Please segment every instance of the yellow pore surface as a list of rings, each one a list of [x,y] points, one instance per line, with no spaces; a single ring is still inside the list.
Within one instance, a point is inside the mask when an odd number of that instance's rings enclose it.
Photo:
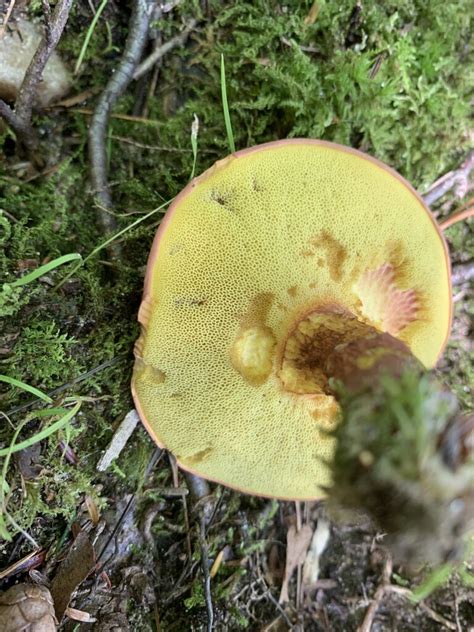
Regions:
[[[449,270],[444,243],[434,223],[418,198],[401,178],[365,156],[334,145],[307,141],[288,141],[264,146],[224,159],[194,181],[173,205],[158,235],[148,269],[145,296],[139,315],[144,329],[137,346],[133,390],[141,416],[154,438],[173,452],[182,466],[203,476],[251,493],[292,499],[319,498],[330,479],[326,464],[334,450],[333,440],[323,431],[334,425],[338,408],[330,394],[311,394],[311,376],[297,377],[283,356],[289,338],[313,326],[311,313],[333,306],[356,315],[360,322],[383,329],[385,320],[374,321],[378,303],[391,306],[390,301],[374,301],[360,295],[366,278],[370,296],[380,270],[389,269],[397,286],[392,295],[416,296],[416,316],[396,334],[426,366],[433,366],[444,344],[450,327],[450,293]],[[287,357],[298,346],[288,342]],[[291,386],[301,379],[302,389]]]

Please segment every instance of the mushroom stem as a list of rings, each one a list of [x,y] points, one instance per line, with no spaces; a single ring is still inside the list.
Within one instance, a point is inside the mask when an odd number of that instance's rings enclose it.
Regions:
[[[424,370],[405,345],[388,334],[375,334],[336,347],[327,362],[327,372],[334,378],[331,383],[341,409],[340,422],[334,432],[337,444],[332,467],[333,481],[329,500],[339,506],[364,510],[387,535],[388,542],[397,557],[408,565],[421,561],[435,564],[462,557],[464,537],[474,526],[474,466],[474,416],[464,417],[459,413],[456,398]]]
[[[399,378],[406,369],[421,370],[421,366],[406,344],[387,333],[370,333],[354,341],[338,345],[328,357],[326,363],[326,374],[335,380],[343,383],[345,388],[353,392],[358,392],[366,388],[377,388],[379,383],[383,376],[389,375],[394,378]]]

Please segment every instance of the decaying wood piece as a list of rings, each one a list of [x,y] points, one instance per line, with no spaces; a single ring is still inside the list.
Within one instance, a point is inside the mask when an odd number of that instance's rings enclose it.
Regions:
[[[422,197],[427,205],[432,205],[448,192],[454,188],[456,197],[460,199],[465,197],[470,188],[470,176],[474,168],[474,152],[471,152],[459,168],[447,173],[432,184],[428,190]]]

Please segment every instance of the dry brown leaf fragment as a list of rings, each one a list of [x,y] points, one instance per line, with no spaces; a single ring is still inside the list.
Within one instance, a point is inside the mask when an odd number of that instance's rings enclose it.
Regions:
[[[41,443],[37,443],[20,451],[16,456],[18,467],[23,478],[27,480],[32,480],[37,478],[40,474],[43,468],[39,463],[41,454]]]
[[[75,608],[68,607],[65,613],[67,617],[75,621],[86,623],[94,623],[97,619],[86,612]]]
[[[315,23],[318,16],[321,8],[318,0],[316,0],[311,7],[310,11],[309,12],[304,21],[305,26],[306,25],[311,25]]]
[[[286,563],[284,576],[282,584],[279,602],[284,603],[289,602],[288,588],[290,580],[297,566],[304,563],[306,553],[312,537],[313,531],[310,525],[305,524],[298,531],[294,524],[288,530],[287,539]]]
[[[18,584],[0,595],[0,631],[5,632],[57,632],[57,621],[55,617],[53,601],[49,590],[44,586],[29,584]]]
[[[99,509],[97,505],[92,497],[88,495],[86,495],[84,503],[88,513],[90,519],[95,527],[99,523],[100,517]]]
[[[95,566],[95,556],[93,547],[87,534],[81,531],[74,541],[69,551],[67,556],[61,564],[51,584],[51,592],[54,602],[57,619],[61,620],[77,587],[83,582]]]
[[[225,549],[221,549],[221,550],[217,555],[211,568],[210,573],[210,577],[213,578],[215,577],[223,561],[225,552]]]

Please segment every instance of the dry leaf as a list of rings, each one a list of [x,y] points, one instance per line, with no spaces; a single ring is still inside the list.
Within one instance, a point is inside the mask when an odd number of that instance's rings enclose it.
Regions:
[[[86,495],[85,500],[85,505],[87,509],[90,519],[95,527],[99,522],[100,517],[99,510],[95,502],[91,496]]]
[[[94,623],[97,619],[93,617],[88,613],[84,611],[73,608],[68,607],[65,612],[66,616],[75,621],[86,623]]]
[[[306,25],[310,25],[314,24],[317,18],[320,11],[320,5],[318,0],[316,0],[313,4],[309,12],[304,21],[305,26]]]
[[[16,456],[18,467],[22,476],[26,480],[31,480],[37,478],[43,469],[39,463],[41,452],[41,443],[36,443],[18,452]]]
[[[279,602],[284,603],[289,601],[288,590],[289,582],[297,566],[303,563],[305,559],[306,552],[310,543],[313,531],[309,524],[304,524],[298,532],[296,526],[292,525],[288,530],[287,539],[286,564],[284,577],[281,590]]]
[[[57,618],[60,621],[64,615],[73,594],[78,587],[95,567],[95,556],[93,548],[88,536],[85,532],[80,532],[71,547],[66,558],[61,564],[51,584],[51,592],[54,602]]]
[[[218,571],[222,563],[224,556],[225,549],[222,549],[217,555],[213,564],[210,571],[210,578],[214,578]]]
[[[285,565],[284,554],[279,543],[273,543],[270,548],[267,560],[268,569],[266,575],[266,579],[271,585],[280,584],[283,578]]]

